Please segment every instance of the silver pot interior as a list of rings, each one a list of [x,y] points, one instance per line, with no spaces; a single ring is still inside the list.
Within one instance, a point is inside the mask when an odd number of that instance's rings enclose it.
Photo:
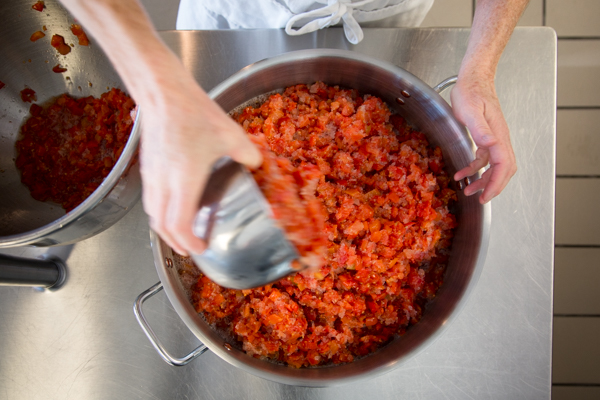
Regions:
[[[34,2],[12,1],[0,1],[0,13],[3,17],[3,22],[0,26],[0,53],[4,57],[0,67],[0,79],[5,85],[0,91],[0,191],[0,247],[9,247],[25,244],[49,245],[64,244],[83,239],[109,227],[121,217],[139,199],[141,184],[135,165],[131,176],[121,180],[122,174],[133,169],[129,165],[134,158],[139,138],[137,121],[122,156],[102,185],[83,203],[67,215],[60,205],[33,200],[28,188],[21,183],[20,174],[14,164],[16,157],[15,143],[19,136],[20,127],[29,114],[30,103],[22,102],[19,92],[27,86],[36,92],[37,104],[41,105],[60,94],[67,93],[74,97],[94,96],[98,97],[112,87],[126,89],[107,57],[90,36],[90,46],[80,46],[70,27],[74,20],[57,1],[48,0],[42,13],[31,9]],[[66,43],[75,45],[69,54],[62,56],[49,44],[53,33],[64,37]],[[34,42],[30,42],[30,35],[46,26],[45,37]],[[95,208],[100,202],[104,202],[92,218],[86,218],[80,223],[75,222]],[[57,63],[68,70],[63,73],[56,73],[51,70]],[[114,186],[119,186],[117,192],[109,196]],[[75,223],[77,227],[69,229]]]
[[[305,386],[330,386],[378,375],[404,362],[435,340],[456,316],[474,287],[483,267],[487,246],[491,216],[491,206],[479,204],[477,196],[467,197],[459,191],[456,209],[458,225],[444,282],[435,299],[429,303],[420,322],[379,351],[349,364],[315,368],[296,369],[250,357],[234,346],[224,346],[228,342],[210,327],[194,310],[187,296],[190,280],[181,280],[179,270],[185,267],[177,263],[170,248],[152,231],[151,237],[157,270],[170,300],[179,315],[196,336],[214,352],[226,361],[251,373],[280,383]],[[427,135],[431,144],[442,147],[447,168],[450,175],[473,160],[473,142],[464,128],[456,121],[448,104],[431,88],[410,73],[392,65],[347,51],[329,50],[306,50],[289,53],[248,66],[215,88],[210,94],[227,112],[257,96],[295,84],[322,81],[328,84],[358,89],[362,94],[370,94],[382,97],[393,110]]]

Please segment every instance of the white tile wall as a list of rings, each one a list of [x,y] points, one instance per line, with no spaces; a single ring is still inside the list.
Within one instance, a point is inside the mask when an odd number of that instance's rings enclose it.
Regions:
[[[584,37],[589,36],[596,37],[600,36],[600,25],[599,21],[600,13],[600,1],[596,0],[546,0],[546,24],[553,27],[561,37],[571,36],[572,37]]]
[[[600,291],[598,287],[600,280],[600,248],[559,248],[555,249],[554,313],[558,315],[600,315]]]
[[[435,1],[432,7],[421,26],[424,27],[468,27],[471,25],[473,13],[473,0],[442,0],[440,1]]]
[[[545,0],[545,23],[556,30],[559,38],[558,49],[557,171],[556,200],[556,235],[555,264],[553,360],[553,399],[583,400],[600,399],[600,267],[600,215],[598,211],[600,196],[600,67],[600,0]],[[591,245],[588,249],[580,246]]]
[[[518,23],[519,26],[543,26],[543,6],[544,0],[530,0],[526,10],[521,17]]]
[[[596,245],[600,246],[600,212],[598,212],[598,206],[600,203],[600,179],[578,178],[557,178],[556,183],[556,226],[555,243],[559,245]]]
[[[553,386],[552,391],[552,400],[596,400],[600,399],[600,387],[569,387]]]
[[[556,317],[554,319],[553,352],[553,383],[575,383],[600,384],[600,337],[600,318],[576,317]]]
[[[600,176],[600,109],[559,109],[557,112],[557,175],[589,175]]]
[[[558,107],[567,106],[575,107],[588,106],[600,106],[600,38],[593,40],[559,40],[558,45]]]

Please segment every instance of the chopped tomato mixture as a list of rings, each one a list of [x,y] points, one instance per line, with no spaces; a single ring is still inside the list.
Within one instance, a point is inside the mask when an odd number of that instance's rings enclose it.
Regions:
[[[315,270],[299,272],[270,285],[251,290],[231,290],[220,287],[201,274],[192,288],[192,300],[197,310],[212,324],[234,336],[249,355],[286,363],[294,368],[350,362],[383,346],[420,319],[427,301],[433,298],[442,283],[456,220],[447,207],[457,197],[450,188],[440,149],[430,147],[424,134],[410,128],[400,116],[392,115],[380,98],[318,83],[311,86],[298,85],[272,96],[262,106],[247,108],[234,117],[264,150],[267,146],[274,155],[267,157],[262,167],[264,174],[254,173],[259,185],[264,178],[272,180],[271,185],[289,186],[284,197],[271,196],[265,191],[277,217],[288,204],[294,209],[304,206],[313,222],[310,229],[326,233],[325,263]],[[312,234],[299,229],[293,232],[300,236]],[[301,194],[291,197],[289,187]],[[272,173],[272,164],[280,167]],[[278,204],[290,198],[290,203]]]
[[[37,97],[35,91],[29,88],[24,88],[20,93],[21,98],[23,102],[28,102],[37,101]]]
[[[37,31],[33,33],[30,38],[30,41],[34,42],[46,36],[45,35],[42,31]]]
[[[32,5],[32,9],[36,10],[37,11],[42,12],[45,7],[44,1],[38,1]]]
[[[71,47],[66,44],[63,37],[59,35],[56,34],[52,36],[51,41],[51,46],[55,48],[61,55],[65,55],[69,53],[71,51]]]
[[[263,136],[254,136],[249,136],[261,151],[263,155],[263,163],[257,170],[253,171],[253,175],[258,185],[270,204],[275,219],[286,233],[287,238],[294,244],[300,255],[300,264],[295,267],[300,268],[304,265],[314,270],[324,265],[327,242],[327,238],[324,232],[325,211],[314,194],[321,174],[315,165],[308,163],[300,163],[296,166],[287,158],[275,155],[270,149]]]
[[[58,64],[52,68],[52,71],[56,73],[62,73],[67,71],[67,69],[63,67],[60,66],[60,64]]]
[[[80,25],[76,24],[72,24],[70,29],[75,36],[77,36],[79,43],[79,45],[86,46],[90,45],[89,44],[89,40],[86,34],[83,30]]]
[[[120,90],[113,88],[97,99],[92,96],[76,99],[64,93],[44,108],[34,104],[30,108],[30,116],[21,129],[21,138],[16,142],[17,153],[16,166],[21,172],[21,181],[29,188],[33,198],[40,201],[51,201],[59,204],[68,212],[85,200],[102,182],[109,173],[120,156],[129,137],[133,123],[130,113],[135,105],[132,99]]]

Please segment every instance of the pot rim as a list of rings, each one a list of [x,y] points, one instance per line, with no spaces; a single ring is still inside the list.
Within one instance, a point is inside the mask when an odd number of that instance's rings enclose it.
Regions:
[[[150,235],[155,266],[168,298],[179,316],[196,337],[220,358],[232,365],[252,374],[268,380],[291,385],[315,387],[334,386],[371,378],[384,374],[411,359],[438,339],[458,316],[467,302],[481,274],[487,253],[491,220],[491,203],[479,206],[481,218],[481,232],[473,269],[467,278],[460,298],[455,302],[444,321],[432,332],[407,351],[395,350],[400,341],[396,339],[375,352],[356,360],[351,363],[313,368],[302,368],[298,369],[254,358],[236,349],[232,350],[222,345],[227,342],[203,320],[194,309],[186,295],[181,289],[181,282],[171,276],[167,269],[174,265],[167,261],[172,255],[172,251],[152,229]],[[233,83],[240,83],[257,71],[285,62],[331,57],[356,60],[397,75],[412,78],[411,84],[435,98],[439,106],[452,113],[450,106],[433,89],[411,73],[390,63],[350,51],[327,49],[312,49],[291,52],[256,62],[247,66],[224,81],[208,93],[214,101]],[[420,322],[410,327],[410,332],[426,329],[425,324],[428,313],[424,313]],[[200,327],[207,327],[206,332]],[[428,304],[435,303],[435,299]]]

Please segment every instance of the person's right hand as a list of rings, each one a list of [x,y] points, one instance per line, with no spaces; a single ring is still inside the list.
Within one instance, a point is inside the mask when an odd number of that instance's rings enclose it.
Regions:
[[[205,243],[192,234],[192,224],[198,209],[200,198],[214,162],[224,156],[229,156],[236,161],[251,167],[258,167],[262,161],[262,157],[241,127],[236,123],[215,103],[204,92],[182,65],[180,70],[173,71],[148,92],[152,94],[141,100],[142,137],[141,142],[141,169],[143,184],[143,199],[144,209],[150,218],[150,225],[174,250],[183,255],[203,252]]]

